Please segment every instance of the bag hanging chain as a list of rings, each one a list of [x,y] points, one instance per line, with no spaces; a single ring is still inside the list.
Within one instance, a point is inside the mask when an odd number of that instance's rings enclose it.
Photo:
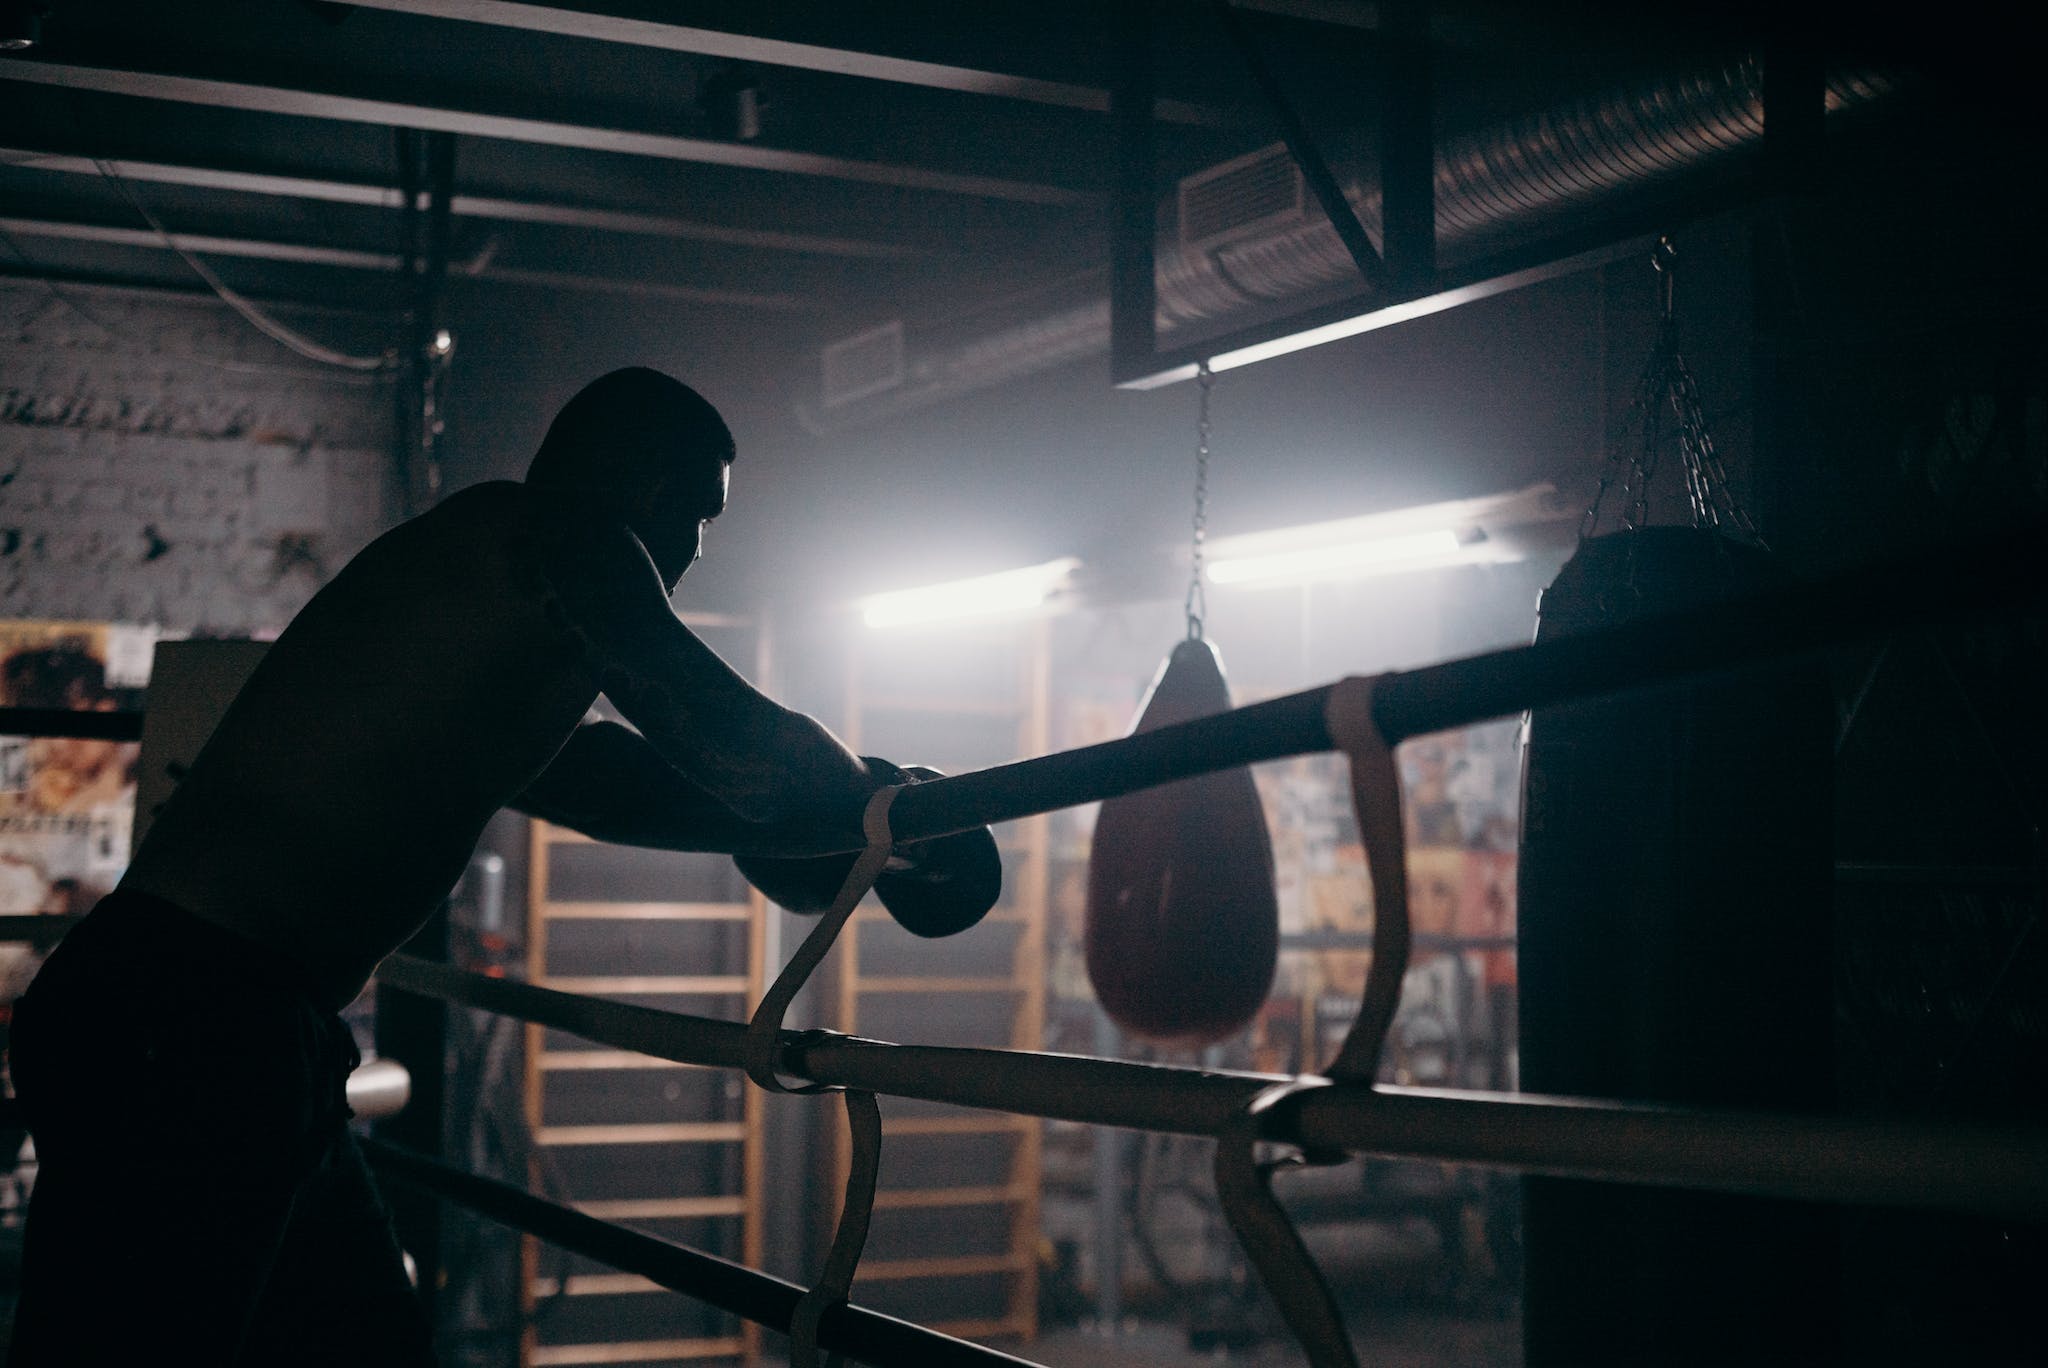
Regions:
[[[1766,545],[1749,514],[1733,496],[1727,472],[1716,447],[1696,378],[1678,348],[1675,303],[1676,249],[1668,236],[1660,237],[1650,261],[1660,280],[1662,307],[1657,339],[1638,385],[1632,409],[1642,433],[1622,475],[1622,459],[1611,451],[1580,525],[1580,541],[1595,533],[1604,499],[1620,475],[1623,527],[1631,532],[1645,526],[1649,518],[1649,488],[1655,476],[1663,434],[1664,411],[1667,405],[1676,417],[1679,454],[1692,525],[1698,528],[1732,528],[1758,546]]]
[[[1211,425],[1211,395],[1214,377],[1208,361],[1204,360],[1198,366],[1197,378],[1199,390],[1195,481],[1192,524],[1191,575],[1185,603],[1188,640],[1202,640],[1206,612],[1205,569],[1205,553]]]

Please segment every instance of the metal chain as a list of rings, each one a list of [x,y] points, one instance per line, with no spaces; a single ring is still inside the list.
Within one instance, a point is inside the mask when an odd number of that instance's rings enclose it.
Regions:
[[[1678,347],[1675,305],[1675,248],[1668,237],[1662,237],[1652,254],[1652,265],[1660,279],[1661,315],[1656,342],[1638,385],[1630,413],[1640,428],[1640,439],[1632,451],[1624,475],[1619,453],[1609,453],[1592,498],[1580,521],[1580,541],[1596,533],[1603,503],[1619,477],[1623,528],[1632,532],[1648,524],[1650,487],[1655,477],[1664,436],[1664,416],[1667,406],[1676,419],[1678,453],[1692,524],[1700,528],[1732,527],[1759,546],[1766,545],[1750,516],[1735,498],[1725,466],[1715,445],[1698,383]]]
[[[1204,576],[1211,424],[1211,393],[1215,377],[1205,359],[1199,365],[1197,375],[1199,398],[1196,457],[1196,474],[1193,503],[1191,573],[1185,604],[1188,640],[1202,640],[1206,605]]]
[[[1642,377],[1633,406],[1634,417],[1641,429],[1640,440],[1632,455],[1627,481],[1624,487],[1623,523],[1626,530],[1634,531],[1647,524],[1649,489],[1657,468],[1662,434],[1661,401],[1661,374],[1655,360]]]
[[[1674,356],[1673,402],[1679,413],[1681,436],[1711,525],[1720,526],[1724,517],[1745,536],[1763,546],[1764,541],[1747,510],[1734,498],[1728,474],[1716,448],[1696,381],[1681,357]]]
[[[1722,521],[1719,501],[1706,473],[1702,452],[1711,448],[1711,437],[1705,430],[1696,400],[1696,385],[1681,359],[1674,357],[1676,368],[1672,376],[1671,404],[1678,418],[1679,453],[1693,525],[1697,528],[1719,528]]]

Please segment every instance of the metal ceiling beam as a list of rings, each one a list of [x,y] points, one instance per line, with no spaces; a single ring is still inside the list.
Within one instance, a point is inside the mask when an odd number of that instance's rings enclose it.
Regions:
[[[566,123],[327,92],[194,77],[158,72],[15,59],[0,61],[0,79],[251,112],[420,129],[487,138],[864,183],[1047,206],[1072,207],[1094,203],[1095,195],[1066,187],[667,134]]]
[[[1107,113],[1109,106],[1108,90],[1091,86],[890,56],[879,52],[784,40],[548,4],[516,3],[512,0],[357,0],[357,8],[374,9],[783,67]],[[1165,121],[1198,126],[1220,126],[1231,121],[1226,111],[1186,101],[1161,99],[1155,103],[1155,117]]]
[[[0,216],[0,230],[19,237],[35,237],[165,251],[181,249],[195,254],[218,255],[396,273],[401,263],[395,254],[323,246],[172,232],[166,239],[153,231],[73,222]]]
[[[179,233],[163,237],[150,230],[52,220],[0,217],[0,232],[14,236],[92,243],[158,251],[182,250],[196,254],[234,257],[397,274],[402,264],[398,255],[327,246]],[[484,255],[468,263],[450,262],[451,278],[484,279],[597,293],[629,295],[793,313],[811,307],[811,302],[793,294],[708,289],[665,283],[498,266]]]
[[[732,227],[667,216],[562,204],[457,194],[452,198],[451,211],[458,217],[532,223],[789,252],[875,260],[912,260],[932,255],[919,247],[810,234]],[[389,186],[110,158],[104,161],[116,174],[132,181],[393,209],[401,207],[402,193]],[[67,174],[99,176],[99,166],[93,158],[0,147],[0,166]]]
[[[1367,30],[1379,29],[1383,20],[1381,5],[1373,0],[1229,0],[1234,8],[1316,23]]]

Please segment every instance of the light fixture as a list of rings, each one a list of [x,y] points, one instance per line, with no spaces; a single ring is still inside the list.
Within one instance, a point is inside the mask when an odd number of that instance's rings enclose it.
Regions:
[[[755,141],[763,134],[762,113],[766,104],[758,71],[746,66],[731,66],[714,73],[702,83],[697,105],[709,128],[718,138],[743,142]]]
[[[42,22],[49,12],[43,5],[26,0],[0,0],[0,52],[17,52],[32,49],[40,43]]]
[[[1572,516],[1547,483],[1520,491],[1209,540],[1207,576],[1213,584],[1300,584],[1470,564],[1521,560],[1527,553],[1527,538],[1517,535],[1521,530],[1562,521]]]
[[[1041,607],[1063,586],[1080,562],[1070,557],[1033,566],[954,581],[872,595],[859,601],[864,622],[870,627],[887,628],[956,619],[993,617],[1026,613]]]
[[[1256,554],[1240,554],[1215,560],[1209,567],[1209,579],[1218,585],[1268,580],[1299,582],[1361,576],[1395,570],[1452,563],[1465,558],[1459,532],[1448,527],[1392,536],[1351,538],[1338,542]],[[1314,533],[1314,527],[1299,530]]]

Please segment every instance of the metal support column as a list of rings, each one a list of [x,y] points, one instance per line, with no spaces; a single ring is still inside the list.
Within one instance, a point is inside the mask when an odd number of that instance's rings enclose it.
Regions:
[[[1406,294],[1428,294],[1436,275],[1434,192],[1435,156],[1433,86],[1426,0],[1396,0],[1384,7],[1384,39],[1379,64],[1382,97],[1379,177],[1382,191],[1382,243],[1388,274],[1397,289]]]
[[[408,516],[431,505],[440,492],[439,446],[442,428],[441,399],[454,342],[445,327],[443,299],[452,233],[454,134],[396,130],[402,204],[401,268],[405,287],[406,322],[402,372],[397,391],[397,466],[402,514]]]
[[[1150,0],[1121,0],[1116,13],[1114,79],[1110,95],[1116,159],[1111,254],[1111,349],[1113,380],[1120,383],[1149,369],[1156,345],[1156,287],[1155,283],[1156,217],[1152,17]]]
[[[412,1095],[406,1107],[395,1115],[372,1123],[373,1137],[437,1159],[445,1155],[447,1005],[438,1000],[385,989],[377,988],[375,1039],[376,1054],[402,1063],[412,1078]],[[387,1195],[399,1244],[414,1259],[420,1297],[431,1325],[435,1323],[436,1297],[441,1281],[441,1215],[439,1199],[419,1192],[395,1191]],[[449,956],[449,917],[445,901],[403,950],[408,954],[445,965]]]
[[[1765,48],[1762,82],[1763,117],[1762,172],[1767,190],[1782,192],[1817,192],[1823,161],[1827,97],[1825,66],[1820,52],[1811,39],[1791,32],[1789,24]]]
[[[1119,1335],[1122,1321],[1123,1161],[1127,1138],[1121,1129],[1099,1125],[1094,1132],[1093,1174],[1095,1187],[1095,1265],[1097,1318],[1100,1332],[1109,1338]],[[1107,1015],[1097,1010],[1092,1046],[1100,1056],[1115,1057],[1120,1045],[1117,1028]]]
[[[396,132],[401,188],[404,198],[402,267],[408,308],[403,366],[396,389],[396,466],[401,515],[411,515],[429,504],[438,485],[439,395],[450,347],[442,345],[441,289],[448,262],[454,149],[450,133],[424,134],[402,129]],[[437,1159],[445,1153],[447,1008],[438,1001],[380,991],[376,1004],[375,1041],[378,1054],[402,1062],[414,1079],[412,1099],[404,1111],[373,1126],[375,1137]],[[432,1324],[441,1277],[442,1236],[439,1200],[417,1192],[397,1192],[390,1199],[398,1241],[416,1264],[420,1296]],[[406,948],[406,952],[442,964],[450,952],[448,909],[445,901]]]

